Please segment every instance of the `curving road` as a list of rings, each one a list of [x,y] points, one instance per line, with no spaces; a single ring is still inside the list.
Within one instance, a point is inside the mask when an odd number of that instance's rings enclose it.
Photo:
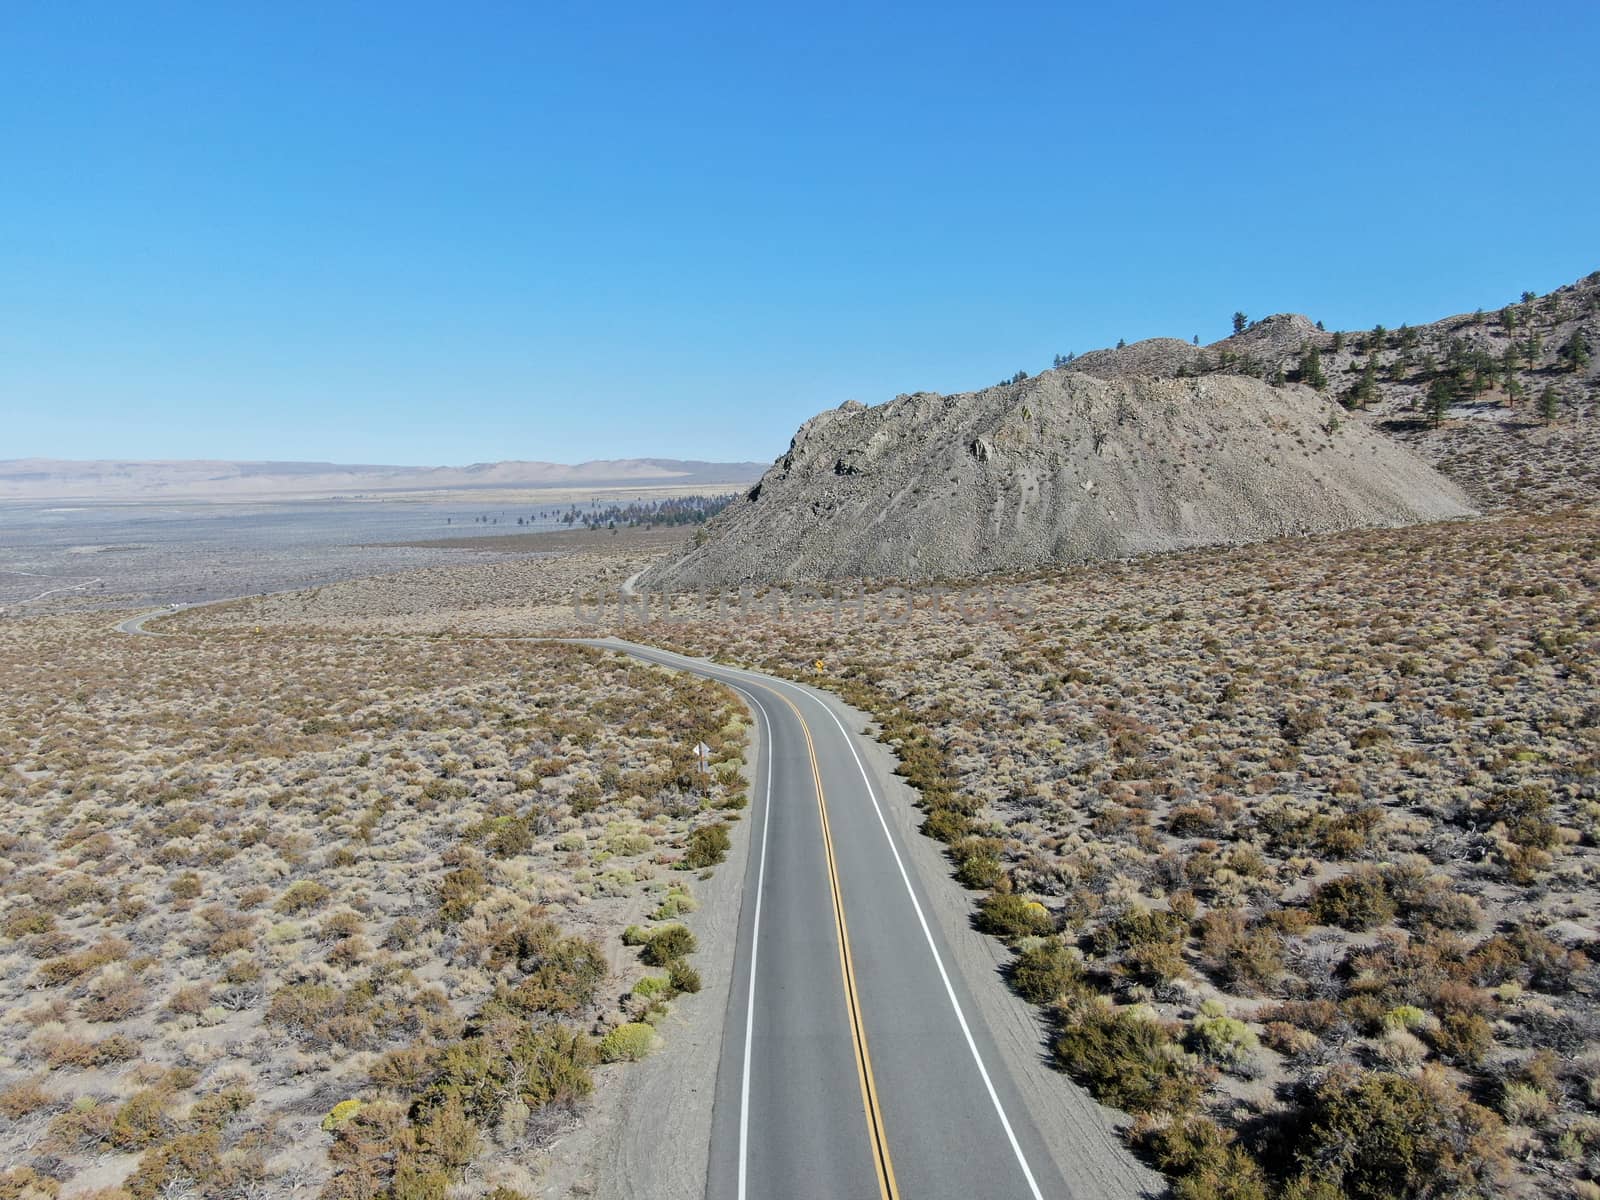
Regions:
[[[793,682],[611,638],[573,640],[722,681],[747,699],[761,734],[749,820],[751,838],[733,973],[714,1097],[705,1200],[1125,1200],[1157,1193],[1161,1181],[1133,1163],[1074,1089],[1018,1086],[1031,1067],[1018,1057],[1016,1024],[1004,1055],[949,946],[950,930],[930,901],[928,856],[901,814],[886,813],[884,769],[862,753],[829,696]],[[121,633],[155,635],[144,622],[171,610],[161,608],[118,623]]]
[[[918,878],[883,812],[883,792],[833,708],[812,690],[786,681],[608,638],[587,643],[719,680],[744,695],[756,713],[761,735],[749,860],[734,976],[716,1090],[707,1189],[707,1200],[850,1198],[889,1200],[1034,1200],[1071,1195],[958,974]]]

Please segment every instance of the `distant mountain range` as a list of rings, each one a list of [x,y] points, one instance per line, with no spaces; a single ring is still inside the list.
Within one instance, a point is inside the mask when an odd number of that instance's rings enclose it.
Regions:
[[[214,460],[88,461],[33,458],[0,461],[0,500],[85,499],[151,500],[168,499],[325,497],[404,492],[489,489],[747,484],[758,479],[770,464],[746,462],[725,463],[651,458],[590,461],[574,465],[529,461],[507,461],[451,467],[340,464],[316,462],[258,462]]]

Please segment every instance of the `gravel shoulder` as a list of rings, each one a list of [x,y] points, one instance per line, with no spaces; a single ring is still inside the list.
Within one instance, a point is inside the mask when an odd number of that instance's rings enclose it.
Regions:
[[[582,1126],[569,1134],[554,1156],[567,1162],[569,1171],[552,1170],[549,1184],[540,1193],[544,1197],[593,1196],[608,1200],[699,1200],[705,1195],[714,1100],[737,943],[752,824],[748,807],[733,825],[729,855],[709,879],[694,883],[699,909],[685,918],[701,946],[693,961],[703,977],[701,993],[678,1000],[660,1030],[665,1045],[640,1063],[604,1069],[618,1075],[610,1080],[598,1075],[595,1101],[585,1112]],[[753,807],[757,802],[752,776],[761,752],[758,723],[751,711],[744,774]]]

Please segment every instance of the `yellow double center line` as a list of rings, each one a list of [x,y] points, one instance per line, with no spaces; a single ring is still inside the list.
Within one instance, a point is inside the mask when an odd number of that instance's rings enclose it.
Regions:
[[[837,931],[844,991],[863,1104],[881,1200],[899,1200],[900,1195],[894,1173],[877,1092],[856,985],[856,979],[823,785],[813,740],[806,721],[790,697],[770,689],[764,689],[782,701],[794,712],[804,736],[811,765],[819,809],[826,860]]]

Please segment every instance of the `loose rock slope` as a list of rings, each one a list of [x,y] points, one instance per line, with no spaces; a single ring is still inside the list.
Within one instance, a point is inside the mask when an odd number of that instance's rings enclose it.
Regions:
[[[940,578],[1367,526],[1392,526],[1473,515],[1464,493],[1395,443],[1304,386],[1273,387],[1251,378],[1103,379],[1070,369],[952,397],[920,392],[871,409],[852,402],[802,425],[789,450],[748,494],[708,526],[699,544],[643,576],[645,587],[695,587],[867,577]]]

